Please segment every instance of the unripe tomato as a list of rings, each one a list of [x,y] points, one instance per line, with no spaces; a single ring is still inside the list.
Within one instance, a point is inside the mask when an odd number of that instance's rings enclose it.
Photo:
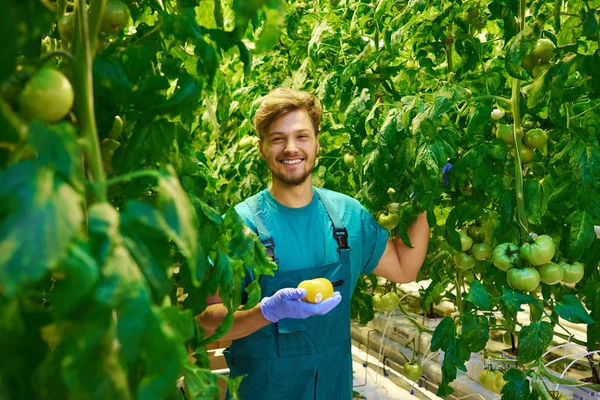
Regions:
[[[468,235],[466,231],[462,230],[458,232],[460,237],[461,245],[461,250],[463,251],[467,251],[472,247],[473,243],[473,239]]]
[[[403,372],[404,376],[408,379],[416,382],[417,381],[421,378],[423,373],[423,369],[419,362],[415,360],[410,361],[412,362],[408,362],[403,365]]]
[[[533,68],[537,65],[537,61],[534,57],[530,55],[526,55],[523,59],[521,63],[521,67],[530,72],[534,69]]]
[[[517,245],[510,243],[503,243],[496,246],[493,251],[492,256],[492,261],[496,267],[503,271],[508,271],[520,263],[521,259],[520,254],[520,249]]]
[[[104,9],[103,17],[101,23],[101,31],[108,34],[113,34],[117,33],[125,27],[129,20],[130,14],[128,7],[122,2],[118,0],[108,0]]]
[[[527,267],[528,268],[514,268],[510,269],[507,273],[507,282],[513,289],[524,292],[529,292],[535,290],[539,286],[540,280],[540,275],[536,269]]]
[[[569,264],[564,261],[560,261],[560,265],[564,271],[564,275],[562,281],[562,282],[566,283],[570,283],[574,284],[579,282],[583,278],[584,274],[584,267],[582,263],[576,262]]]
[[[523,128],[530,129],[534,127],[535,123],[532,116],[528,114],[524,114],[521,120],[521,125]]]
[[[298,288],[302,288],[306,290],[308,294],[302,299],[310,303],[317,304],[333,295],[333,287],[331,283],[328,279],[324,278],[314,278],[316,279],[306,280],[301,282],[298,286]]]
[[[51,68],[43,68],[37,72],[33,76],[26,84],[19,97],[19,105],[24,114],[27,118],[36,119],[50,123],[58,122],[66,116],[72,108],[74,100],[74,94],[73,89],[68,79],[58,70]]]
[[[564,277],[565,273],[563,268],[558,264],[551,262],[542,265],[538,267],[538,271],[540,275],[540,281],[549,285],[554,285],[562,281]]]
[[[356,166],[356,160],[354,156],[348,153],[347,152],[344,156],[344,162],[346,166],[350,169],[354,169]]]
[[[492,250],[491,246],[487,243],[485,242],[481,242],[483,243],[477,243],[472,246],[471,251],[472,254],[475,259],[480,260],[486,260],[490,258],[492,254]]]
[[[394,292],[389,292],[382,296],[381,296],[373,297],[373,306],[376,311],[387,312],[391,311],[397,308],[400,301],[398,295]]]
[[[530,162],[534,159],[534,154],[533,150],[528,147],[523,143],[521,143],[519,147],[519,149],[520,159],[522,164],[526,164]],[[511,149],[511,154],[516,158],[515,153],[516,155],[516,153],[515,149]]]
[[[492,390],[493,388],[493,391],[499,394],[501,393],[502,389],[507,382],[503,377],[504,376],[502,372],[498,371],[496,371],[495,379],[494,380]]]
[[[534,48],[531,53],[532,56],[541,63],[547,63],[553,58],[554,54],[554,50],[556,47],[554,43],[550,39],[544,38],[539,38]]]
[[[390,214],[385,213],[381,213],[378,217],[378,223],[383,227],[388,230],[395,228],[398,224],[400,220],[400,216],[397,213],[393,212],[388,213]]]
[[[496,137],[500,139],[509,145],[514,145],[515,143],[513,132],[513,128],[512,125],[508,125],[502,124],[497,126],[496,133]]]
[[[505,113],[505,111],[500,109],[494,109],[491,113],[491,118],[494,120],[499,120],[504,117]]]
[[[475,258],[468,254],[464,252],[456,252],[454,256],[454,260],[457,267],[462,270],[468,270],[473,268],[476,262]]]
[[[493,388],[494,382],[496,378],[496,374],[495,372],[491,370],[485,369],[480,373],[479,380],[480,384],[486,389],[492,391],[493,391]]]
[[[74,25],[75,21],[73,12],[69,12],[64,14],[58,21],[58,29],[61,40],[63,40],[67,42],[71,42],[73,37]]]
[[[521,246],[520,251],[521,258],[534,266],[539,266],[549,262],[555,256],[555,246],[550,236],[546,235],[541,235],[536,237],[533,243],[526,243]]]
[[[548,136],[545,130],[539,128],[535,128],[530,130],[525,133],[524,138],[524,142],[526,146],[532,149],[544,147],[547,143],[548,140]]]

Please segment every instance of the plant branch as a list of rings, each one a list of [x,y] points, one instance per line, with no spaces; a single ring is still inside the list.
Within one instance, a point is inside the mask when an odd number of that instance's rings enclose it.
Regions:
[[[105,181],[93,183],[94,186],[108,186],[112,185],[126,181],[138,178],[147,177],[152,177],[158,179],[161,177],[160,172],[153,170],[142,170],[133,172],[120,176],[115,177]]]
[[[473,101],[485,101],[494,100],[505,103],[506,105],[511,106],[512,106],[512,100],[501,96],[491,95],[481,95],[470,100]]]

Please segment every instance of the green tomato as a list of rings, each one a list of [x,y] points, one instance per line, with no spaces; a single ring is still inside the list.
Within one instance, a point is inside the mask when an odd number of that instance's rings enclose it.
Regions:
[[[376,311],[387,312],[391,311],[397,308],[399,303],[399,299],[398,295],[394,292],[390,292],[382,296],[378,294],[374,295],[372,299],[372,303]]]
[[[523,128],[530,129],[534,127],[535,123],[532,116],[528,114],[524,114],[521,121],[521,125]]]
[[[505,375],[497,370],[496,373],[493,385],[493,391],[499,394],[501,393],[502,389],[507,382],[503,377]]]
[[[537,61],[534,57],[530,55],[526,55],[522,60],[521,65],[522,68],[530,72],[531,72],[537,63]]]
[[[525,268],[514,268],[510,269],[507,273],[507,282],[513,289],[524,292],[529,292],[535,290],[539,286],[540,280],[540,275],[536,269],[527,267]]]
[[[475,259],[480,260],[486,260],[490,258],[492,254],[492,250],[491,246],[487,243],[485,242],[481,242],[483,243],[478,243],[473,245],[471,251],[472,254]]]
[[[548,141],[548,136],[545,130],[539,128],[535,128],[530,130],[525,133],[524,140],[525,145],[530,148],[533,149],[544,147]]]
[[[461,244],[461,250],[463,251],[467,251],[471,248],[473,244],[473,240],[468,234],[466,231],[461,230],[459,233]]]
[[[344,155],[344,162],[346,166],[350,169],[354,169],[356,166],[356,160],[354,156],[348,153]]]
[[[515,143],[513,132],[513,125],[508,125],[502,124],[497,126],[496,133],[496,137],[502,140],[503,141],[508,145],[514,145]]]
[[[554,50],[556,47],[554,43],[550,39],[544,38],[539,38],[534,48],[531,53],[535,60],[542,64],[547,63],[554,57]]]
[[[551,65],[549,64],[537,64],[539,65],[535,65],[532,71],[533,77],[536,78],[542,74],[550,69]]]
[[[468,235],[473,239],[473,241],[478,243],[483,241],[486,237],[486,229],[483,225],[479,225],[475,224],[470,226],[469,227],[467,231]],[[505,147],[507,146],[502,146]]]
[[[58,29],[61,40],[63,40],[67,42],[71,42],[73,37],[74,25],[75,21],[73,12],[69,12],[64,14],[58,21]]]
[[[423,373],[423,369],[419,362],[415,360],[410,361],[412,362],[408,362],[404,364],[403,369],[403,373],[406,378],[412,381],[417,381],[421,378]]]
[[[479,377],[479,381],[482,386],[486,389],[492,391],[493,391],[494,383],[496,379],[496,372],[491,370],[486,369],[481,372]]]
[[[558,264],[551,262],[542,265],[538,267],[538,271],[540,275],[540,281],[549,285],[554,285],[562,281],[564,277],[565,273],[563,268]]]
[[[582,263],[576,262],[569,264],[562,260],[560,263],[561,268],[564,270],[564,274],[562,282],[566,283],[570,283],[574,284],[579,282],[583,278],[584,274],[584,267]]]
[[[45,122],[52,123],[60,121],[68,114],[72,107],[74,102],[74,94],[73,89],[68,79],[58,70],[51,68],[42,68],[27,82],[19,97],[19,105],[24,114],[27,118],[40,120]]]
[[[122,2],[118,0],[108,0],[105,6],[101,24],[101,31],[108,34],[115,34],[122,30],[128,22],[130,17],[130,13],[128,7]]]
[[[508,150],[506,145],[502,143],[493,143],[489,150],[489,153],[491,157],[497,160],[501,161],[505,161],[508,153]]]
[[[511,338],[511,333],[510,331],[506,331],[503,335],[503,343],[507,344],[508,345],[512,345]],[[518,335],[515,333],[513,337],[515,342],[515,345],[518,345]]]
[[[396,213],[395,212],[392,212],[388,213],[381,213],[378,217],[378,223],[383,227],[388,230],[395,228],[398,224],[400,220],[400,216]]]
[[[456,252],[454,256],[454,260],[457,267],[462,270],[468,270],[474,267],[474,266],[476,262],[475,258],[468,254],[464,252]]]
[[[503,243],[496,246],[493,251],[492,256],[492,260],[494,265],[498,268],[503,271],[509,271],[514,267],[520,264],[521,259],[520,254],[520,249],[517,245],[510,243]]]
[[[521,143],[519,147],[519,151],[521,162],[522,164],[526,164],[532,161],[534,157],[534,153],[533,150],[526,146],[525,144]],[[514,148],[510,151],[514,158],[516,153],[516,152]]]
[[[526,243],[521,246],[520,253],[522,259],[534,266],[539,266],[549,262],[555,256],[555,246],[550,236],[546,235],[541,235],[536,237],[533,243]]]

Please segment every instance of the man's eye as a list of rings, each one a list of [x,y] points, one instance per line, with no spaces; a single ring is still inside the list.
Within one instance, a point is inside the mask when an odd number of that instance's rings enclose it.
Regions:
[[[278,143],[282,141],[282,138],[273,138],[272,141],[274,143]]]

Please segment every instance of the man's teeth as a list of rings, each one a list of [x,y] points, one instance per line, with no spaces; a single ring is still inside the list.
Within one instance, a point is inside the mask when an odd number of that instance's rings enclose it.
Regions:
[[[297,164],[301,162],[302,160],[300,159],[296,159],[298,160],[281,160],[282,163],[287,164]]]

